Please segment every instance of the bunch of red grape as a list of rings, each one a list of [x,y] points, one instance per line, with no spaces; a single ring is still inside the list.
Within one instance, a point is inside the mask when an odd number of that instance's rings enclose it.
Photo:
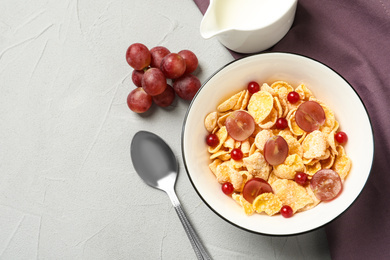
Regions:
[[[183,50],[177,53],[172,53],[165,47],[161,46],[157,46],[149,50],[144,44],[138,43],[134,43],[127,48],[126,59],[128,63],[134,70],[132,74],[132,81],[138,87],[131,91],[127,99],[127,103],[130,109],[137,113],[141,113],[145,112],[151,107],[153,102],[158,106],[165,107],[171,105],[175,98],[176,94],[181,98],[187,100],[192,100],[201,85],[200,80],[195,76],[191,74],[198,66],[198,60],[196,55],[190,50]],[[171,85],[167,84],[173,82]]]

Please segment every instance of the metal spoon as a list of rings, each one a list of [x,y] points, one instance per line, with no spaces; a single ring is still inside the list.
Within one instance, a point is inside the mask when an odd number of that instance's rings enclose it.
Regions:
[[[134,167],[138,174],[149,186],[165,191],[168,195],[174,207],[185,230],[198,259],[211,259],[204,248],[188,220],[176,195],[174,188],[178,171],[178,163],[170,147],[158,136],[152,133],[145,131],[139,131],[134,136],[131,145],[131,156]]]

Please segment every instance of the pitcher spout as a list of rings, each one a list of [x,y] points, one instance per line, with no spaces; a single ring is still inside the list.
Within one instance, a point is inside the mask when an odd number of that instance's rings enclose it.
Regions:
[[[213,37],[217,35],[221,32],[221,30],[218,26],[216,15],[215,2],[214,0],[210,0],[210,3],[208,8],[205,13],[200,25],[200,33],[203,38],[208,39]]]

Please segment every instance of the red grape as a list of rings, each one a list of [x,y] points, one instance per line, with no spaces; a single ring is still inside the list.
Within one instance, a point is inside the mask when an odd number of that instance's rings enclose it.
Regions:
[[[293,210],[290,206],[286,205],[282,206],[282,207],[280,211],[281,215],[286,218],[289,218],[293,216]]]
[[[161,62],[164,57],[170,53],[170,52],[166,47],[160,46],[155,46],[157,47],[153,47],[150,51],[151,55],[151,61],[150,66],[156,68],[160,68]]]
[[[326,201],[331,200],[338,196],[342,189],[342,182],[340,176],[334,171],[330,169],[323,169],[316,172],[313,176],[310,182],[310,186],[314,194],[319,200]]]
[[[288,126],[288,121],[284,118],[278,118],[275,124],[275,127],[278,129],[282,129],[280,130],[287,128]]]
[[[173,89],[170,85],[167,85],[166,89],[160,94],[156,95],[152,97],[154,102],[157,105],[161,107],[165,107],[170,106],[173,102],[175,98],[175,93]]]
[[[315,130],[318,130],[320,126],[324,124],[326,118],[325,113],[321,105],[314,101],[306,101],[299,106],[296,112],[295,117],[296,122],[300,128],[307,132],[311,132]]]
[[[187,74],[191,73],[195,71],[198,65],[198,61],[197,57],[192,51],[188,50],[183,50],[178,53],[185,61],[186,67],[185,74]]]
[[[178,78],[182,76],[186,70],[186,63],[185,61],[179,54],[175,53],[170,53],[164,57],[161,62],[160,68],[166,77],[170,79],[174,79]]]
[[[348,137],[346,133],[345,132],[341,132],[341,131],[335,134],[335,139],[338,143],[343,144],[347,142],[348,141]]]
[[[145,92],[142,88],[138,87],[130,92],[127,98],[127,103],[129,108],[133,111],[137,113],[141,113],[145,112],[151,107],[152,103],[152,97]]]
[[[287,98],[290,103],[293,104],[299,101],[300,98],[299,93],[296,92],[296,91],[292,91],[288,93]]]
[[[167,82],[165,77],[164,75],[159,69],[155,68],[150,68],[144,73],[142,81],[142,86],[146,93],[147,93],[152,96],[154,96],[160,94],[165,90],[167,86]]]
[[[260,87],[258,83],[254,81],[252,81],[248,83],[248,88],[247,86],[249,93],[253,94],[259,91],[260,89]]]
[[[201,86],[200,80],[195,76],[191,74],[188,74],[174,81],[173,86],[174,89],[177,95],[181,98],[185,100],[192,100],[195,95]]]
[[[142,87],[142,79],[144,74],[144,70],[133,70],[132,75],[132,80],[134,84],[138,87]]]
[[[225,124],[227,131],[230,136],[237,141],[243,141],[247,139],[254,132],[255,128],[255,122],[253,118],[250,114],[245,111],[241,110],[237,110],[233,112],[226,118]]]
[[[243,154],[242,150],[238,148],[234,148],[233,150],[232,148],[231,154],[231,158],[234,160],[241,160],[243,158]]]
[[[207,145],[211,146],[212,147],[213,147],[219,144],[219,137],[218,139],[217,135],[213,134],[210,134],[206,136],[206,141]]]
[[[295,175],[294,179],[296,183],[297,183],[303,186],[305,185],[308,179],[308,175],[306,173],[302,172],[297,172]]]
[[[222,186],[222,190],[224,194],[229,195],[231,195],[232,194],[234,190],[234,185],[233,187],[232,183],[228,182],[225,182]]]
[[[269,138],[265,144],[264,147],[264,156],[266,161],[271,165],[276,165],[280,164],[284,162],[288,155],[289,149],[288,145],[284,138],[281,136],[274,136],[270,138]]]
[[[273,193],[272,187],[268,184],[268,182],[260,178],[253,178],[248,181],[245,184],[242,192],[244,199],[248,201],[249,203],[253,203],[257,196],[261,195],[263,193]]]
[[[151,55],[149,49],[144,45],[140,43],[135,43],[131,45],[130,45],[126,53],[126,59],[128,63],[128,64],[136,70],[142,70],[150,65],[151,59]]]

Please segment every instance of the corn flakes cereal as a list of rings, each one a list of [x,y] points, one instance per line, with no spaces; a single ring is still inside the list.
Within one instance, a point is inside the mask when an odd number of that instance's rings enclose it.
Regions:
[[[268,92],[264,91],[259,91],[255,93],[254,93],[250,99],[249,102],[248,106],[248,110],[249,114],[253,117],[256,123],[258,124],[264,120],[271,112],[273,108],[273,99],[272,95]]]
[[[246,89],[238,92],[219,104],[216,110],[206,115],[204,125],[208,133],[216,134],[219,141],[216,146],[208,147],[210,161],[209,168],[219,183],[230,182],[234,188],[234,192],[231,196],[244,210],[245,214],[249,216],[255,213],[264,213],[270,216],[280,213],[280,209],[284,205],[290,206],[294,213],[309,210],[316,206],[321,202],[314,194],[309,185],[303,186],[294,180],[297,172],[303,172],[307,174],[309,181],[316,172],[323,169],[331,169],[338,173],[343,181],[350,172],[352,161],[346,154],[344,147],[335,141],[334,136],[340,126],[332,110],[324,103],[316,98],[307,86],[301,83],[294,89],[299,94],[300,100],[292,105],[286,97],[294,88],[288,83],[284,81],[277,81],[269,85],[265,83],[261,86],[261,90],[252,94]],[[307,132],[300,128],[295,120],[295,114],[299,106],[307,100],[318,102],[325,112],[325,122],[318,130]],[[226,118],[235,110],[246,110],[255,120],[255,130],[243,141],[236,141],[229,134],[225,126]],[[272,166],[267,163],[264,156],[264,147],[269,138],[277,135],[282,136],[288,145],[288,154],[283,163]],[[243,198],[243,190],[245,183],[255,177],[263,179],[271,185],[273,193],[262,193],[254,199],[252,204]],[[288,127],[284,129],[278,129],[275,125],[277,118],[285,118],[288,123]],[[235,160],[231,156],[232,150],[239,148],[244,156]]]
[[[265,212],[267,215],[271,216],[279,212],[282,206],[282,202],[281,201],[277,196],[272,193],[264,193],[260,195],[256,197],[256,198],[253,202],[253,206],[257,213]]]

